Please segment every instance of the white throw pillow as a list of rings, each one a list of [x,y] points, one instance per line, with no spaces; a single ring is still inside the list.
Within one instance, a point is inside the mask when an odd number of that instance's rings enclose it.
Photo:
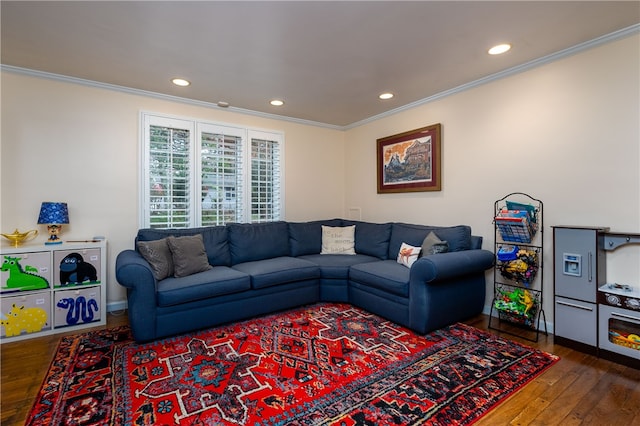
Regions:
[[[415,247],[403,242],[398,253],[397,262],[401,264],[410,268],[412,265],[418,258],[421,251],[421,247]]]
[[[355,255],[355,225],[343,227],[332,227],[322,225],[322,243],[321,254],[344,254]]]

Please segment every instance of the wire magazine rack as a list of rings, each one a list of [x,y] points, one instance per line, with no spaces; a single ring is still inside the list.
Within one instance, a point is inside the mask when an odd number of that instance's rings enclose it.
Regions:
[[[543,303],[543,202],[525,193],[513,192],[494,202],[494,245],[496,260],[494,271],[494,288],[488,328],[517,336],[537,343],[543,324],[545,335],[548,335]]]

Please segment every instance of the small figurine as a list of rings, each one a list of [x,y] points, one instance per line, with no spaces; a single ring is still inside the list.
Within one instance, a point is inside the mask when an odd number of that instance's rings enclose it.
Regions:
[[[45,244],[58,244],[62,243],[62,241],[59,237],[60,231],[61,231],[61,227],[62,226],[53,224],[47,226],[48,231],[49,235],[49,238]]]

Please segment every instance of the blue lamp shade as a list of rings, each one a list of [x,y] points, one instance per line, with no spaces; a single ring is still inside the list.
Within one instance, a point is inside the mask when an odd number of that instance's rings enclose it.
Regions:
[[[65,224],[69,224],[69,219],[67,203],[55,202],[42,202],[41,208],[38,220],[38,224],[56,225]]]

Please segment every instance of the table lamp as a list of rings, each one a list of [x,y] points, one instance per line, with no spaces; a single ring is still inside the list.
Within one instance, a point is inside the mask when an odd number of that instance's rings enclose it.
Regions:
[[[45,243],[45,245],[56,244],[61,244],[62,242],[59,236],[63,224],[69,224],[69,220],[67,203],[57,202],[43,202],[41,206],[40,212],[38,220],[38,224],[43,224],[47,225],[49,235],[49,239]]]

